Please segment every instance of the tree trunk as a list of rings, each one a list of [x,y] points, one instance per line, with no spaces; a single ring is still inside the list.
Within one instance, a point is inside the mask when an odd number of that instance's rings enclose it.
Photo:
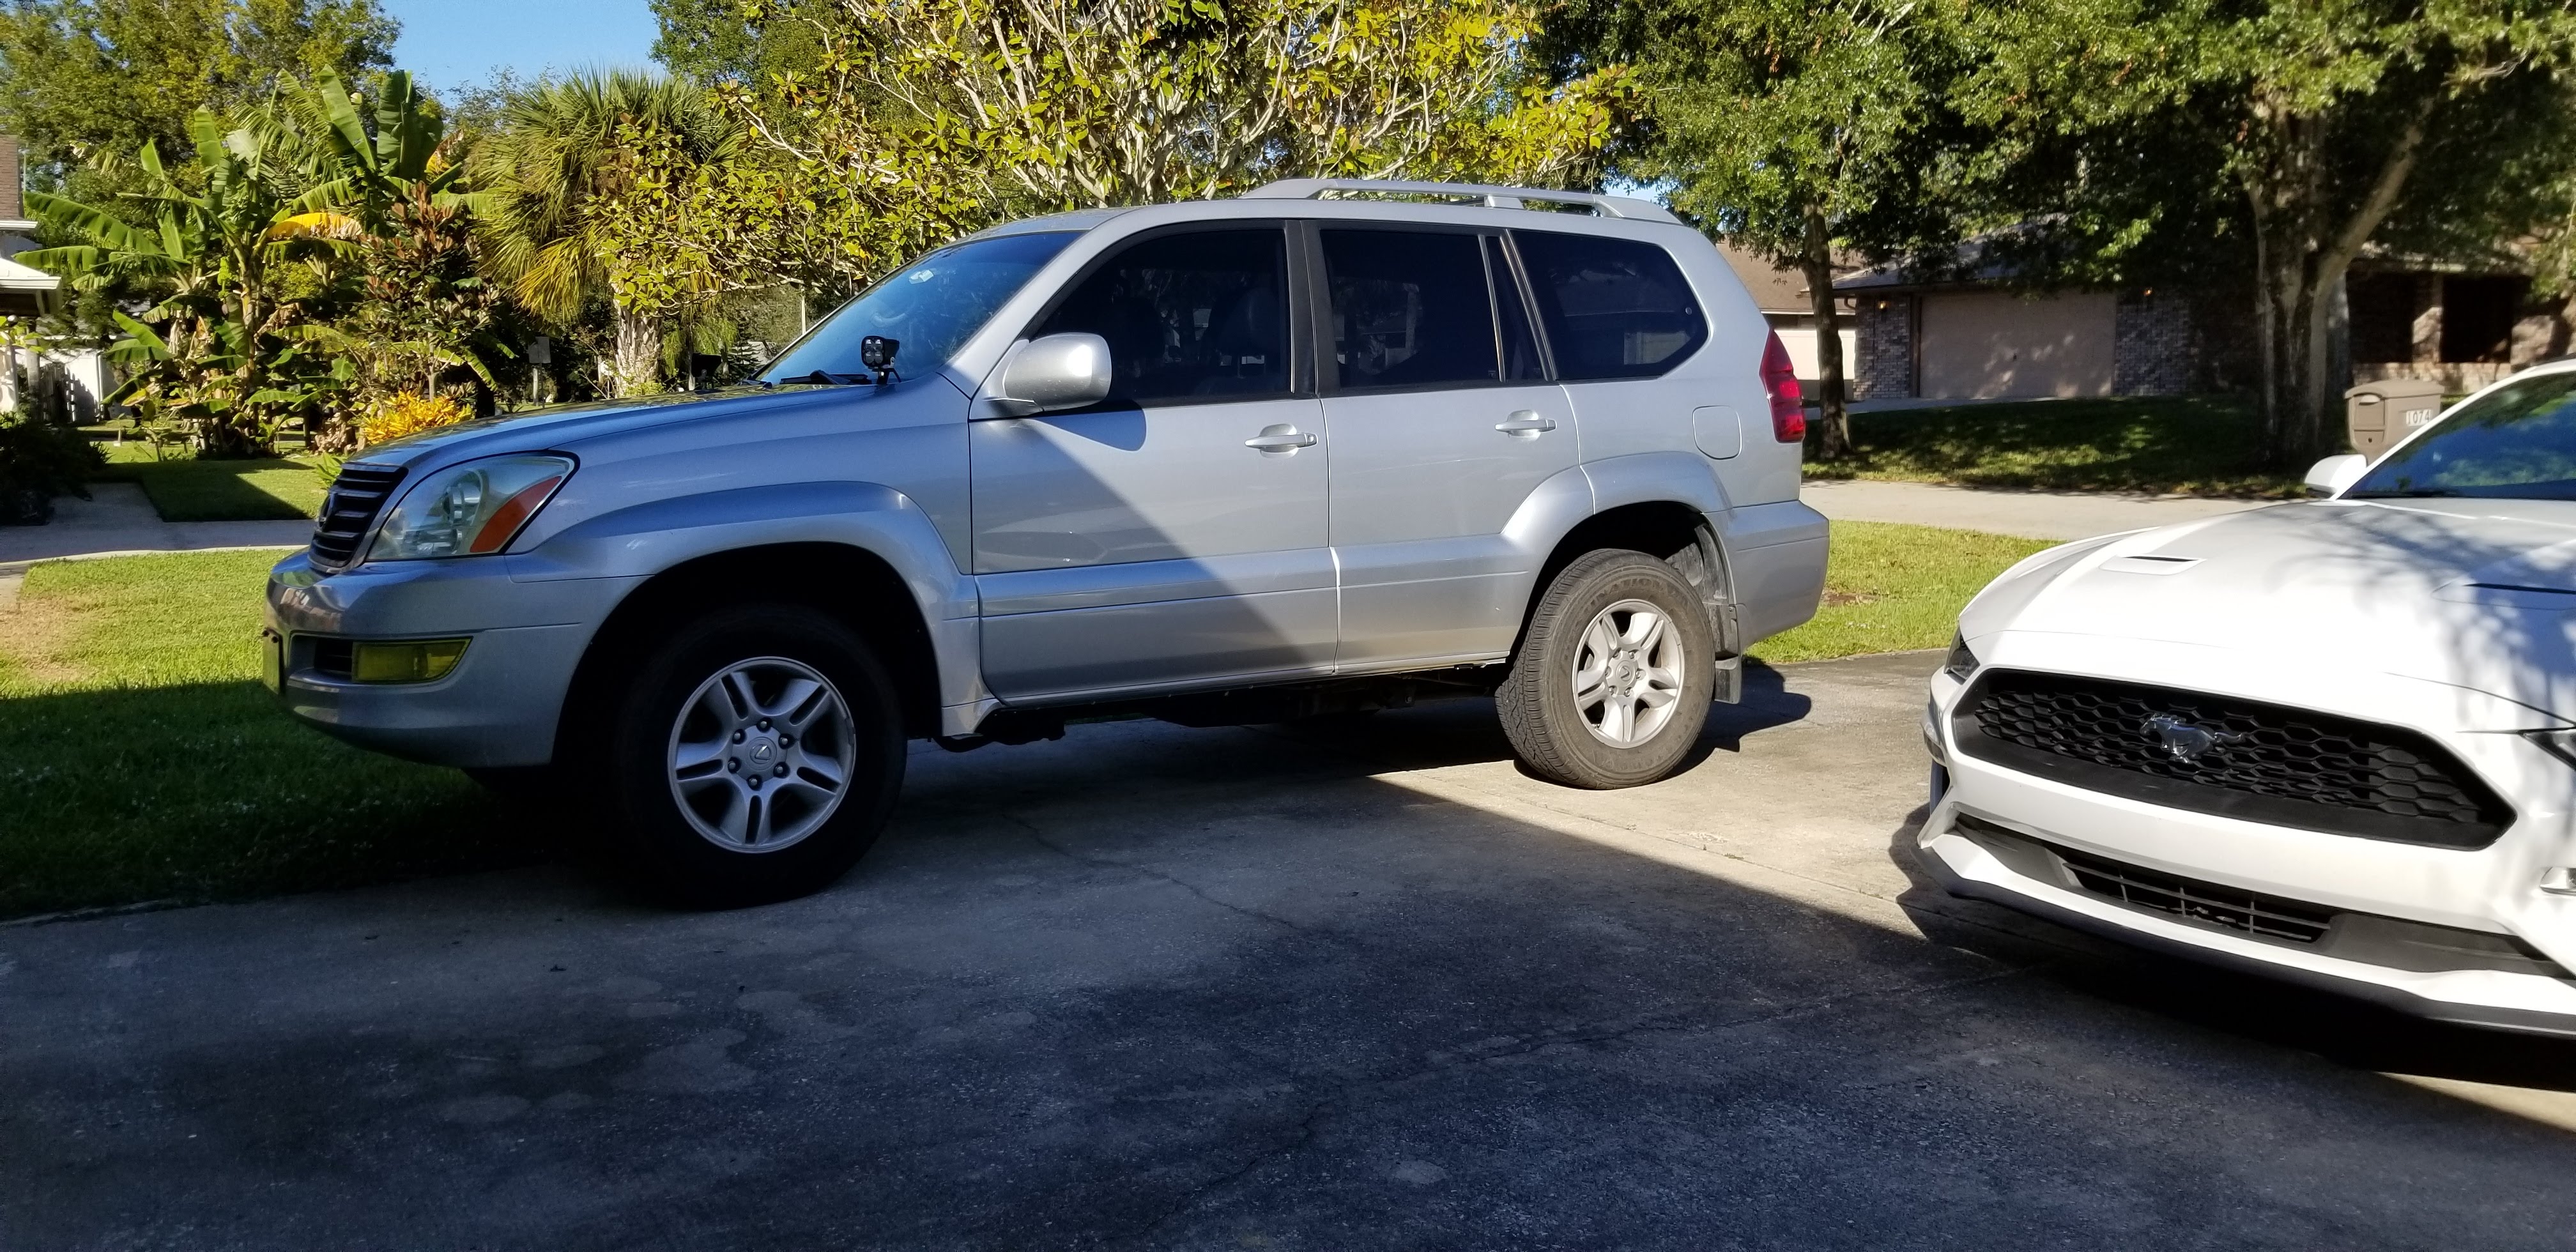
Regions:
[[[1816,352],[1819,368],[1819,419],[1822,428],[1819,455],[1829,461],[1848,459],[1855,451],[1845,399],[1845,374],[1837,302],[1833,290],[1831,237],[1821,209],[1810,207],[1806,214],[1804,245],[1799,265],[1808,283],[1815,322]]]
[[[614,391],[617,398],[651,394],[660,389],[660,326],[656,318],[621,306],[616,311],[616,341],[612,366]]]
[[[2246,176],[2257,253],[2256,298],[2263,455],[2272,469],[2301,471],[2327,451],[2340,449],[2336,337],[2350,332],[2337,315],[2337,300],[2352,260],[2393,209],[2419,154],[2441,96],[2428,93],[2391,144],[2361,202],[2345,215],[2328,202],[2324,119],[2304,116],[2277,116],[2272,120],[2273,161]]]

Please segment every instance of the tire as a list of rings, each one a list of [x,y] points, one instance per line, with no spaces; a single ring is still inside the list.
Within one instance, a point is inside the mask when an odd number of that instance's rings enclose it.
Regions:
[[[633,679],[605,710],[604,797],[617,853],[660,895],[691,907],[733,907],[778,901],[819,891],[844,875],[881,833],[900,788],[907,748],[894,683],[863,640],[836,621],[807,607],[780,604],[739,606],[710,613],[676,630],[646,654]]]
[[[1501,726],[1519,758],[1535,775],[1566,786],[1606,790],[1644,785],[1668,776],[1692,750],[1704,726],[1714,694],[1715,638],[1700,596],[1673,565],[1640,552],[1604,549],[1583,555],[1558,573],[1542,594],[1495,699]],[[1591,674],[1591,697],[1578,699],[1577,685]]]

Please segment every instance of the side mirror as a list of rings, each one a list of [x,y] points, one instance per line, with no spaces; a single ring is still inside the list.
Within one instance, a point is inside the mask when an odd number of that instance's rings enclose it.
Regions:
[[[2337,495],[2358,481],[2368,469],[2369,459],[2359,453],[2326,457],[2316,463],[2306,474],[2305,486],[2311,496],[2328,497]]]
[[[1088,406],[1108,397],[1113,381],[1109,346],[1100,335],[1086,333],[1062,333],[1023,342],[1008,360],[992,400],[1005,416],[1017,417]]]

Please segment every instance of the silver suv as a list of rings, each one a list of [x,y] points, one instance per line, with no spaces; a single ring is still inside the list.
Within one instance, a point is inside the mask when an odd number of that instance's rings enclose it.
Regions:
[[[957,749],[1058,737],[1071,718],[1145,714],[1199,726],[1281,720],[1485,694],[1529,769],[1565,785],[1606,789],[1656,781],[1683,762],[1715,701],[1736,698],[1743,648],[1812,616],[1824,582],[1827,523],[1798,500],[1803,409],[1787,354],[1711,244],[1654,204],[1617,197],[1463,185],[1297,180],[1228,200],[1063,214],[1001,226],[932,252],[839,309],[741,391],[584,405],[465,424],[371,450],[336,480],[309,549],[276,565],[267,594],[269,679],[292,714],[355,745],[466,770],[496,789],[582,796],[649,878],[697,903],[745,903],[815,890],[845,872],[886,822],[913,738]]]

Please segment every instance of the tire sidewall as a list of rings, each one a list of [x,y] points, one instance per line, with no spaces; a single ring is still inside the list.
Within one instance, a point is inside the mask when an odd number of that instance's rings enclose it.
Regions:
[[[1695,590],[1673,566],[1639,551],[1604,551],[1581,558],[1557,577],[1564,594],[1546,597],[1515,660],[1515,694],[1533,713],[1554,759],[1541,766],[1541,772],[1573,785],[1605,790],[1642,785],[1668,776],[1695,747],[1714,700],[1715,635]],[[1570,678],[1584,632],[1598,614],[1615,603],[1633,599],[1652,604],[1665,613],[1687,659],[1683,685],[1672,718],[1646,744],[1619,749],[1592,734],[1575,699]]]
[[[680,902],[699,907],[731,907],[786,899],[819,890],[845,874],[882,831],[901,786],[906,746],[892,682],[866,645],[851,631],[818,612],[795,605],[741,607],[717,611],[681,627],[647,655],[617,705],[608,737],[607,790],[627,846],[649,886]],[[672,792],[668,770],[669,739],[682,707],[712,675],[739,661],[768,655],[807,664],[830,680],[849,709],[855,759],[841,805],[822,826],[791,846],[768,852],[741,852],[720,847],[695,831]]]

